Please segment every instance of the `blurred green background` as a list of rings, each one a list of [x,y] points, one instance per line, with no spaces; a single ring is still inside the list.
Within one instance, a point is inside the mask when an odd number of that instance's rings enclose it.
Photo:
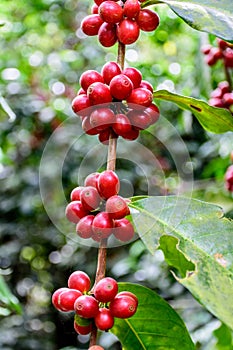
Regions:
[[[75,233],[64,234],[65,225],[62,231],[49,218],[42,202],[40,191],[39,168],[42,155],[49,138],[53,133],[67,125],[77,126],[77,135],[80,130],[80,121],[72,112],[71,101],[79,87],[78,80],[83,71],[89,69],[100,70],[105,61],[116,60],[117,46],[107,50],[99,45],[96,38],[84,36],[80,30],[80,22],[90,10],[93,1],[75,0],[1,0],[0,15],[0,198],[0,272],[11,291],[19,300],[22,310],[21,314],[15,309],[16,299],[7,308],[3,298],[0,302],[0,349],[5,350],[15,349],[22,350],[88,349],[88,337],[78,337],[73,330],[73,315],[61,314],[51,306],[51,295],[54,290],[66,285],[69,274],[75,270],[82,269],[94,278],[97,252],[96,248],[78,244],[74,238]],[[214,44],[214,38],[193,30],[184,23],[165,6],[161,5],[157,9],[162,21],[155,33],[141,33],[139,42],[128,47],[126,54],[126,64],[141,69],[144,78],[151,82],[156,89],[164,88],[208,101],[211,90],[225,77],[220,61],[211,71],[205,64],[203,56],[200,52],[201,45],[210,41]],[[129,245],[109,250],[108,274],[122,281],[130,281],[143,284],[153,289],[168,301],[182,316],[199,350],[231,349],[220,344],[226,338],[229,331],[223,327],[216,331],[222,324],[200,306],[186,290],[175,281],[159,250],[154,256],[149,255],[140,241],[135,241]],[[232,196],[224,188],[224,174],[230,163],[229,155],[233,148],[232,133],[217,135],[205,132],[190,113],[180,111],[175,105],[163,102],[159,104],[162,116],[172,124],[186,145],[194,172],[194,182],[193,197],[215,203],[223,207],[228,216],[232,218],[233,206]],[[75,138],[75,128],[73,135],[54,138],[53,147],[58,150],[69,149],[62,171],[63,193],[51,193],[50,203],[46,203],[59,213],[64,213],[61,196],[68,200],[70,191],[78,184],[79,168],[89,151],[98,144],[96,137],[82,135],[78,149],[72,148]],[[155,139],[154,135],[170,135],[163,118],[147,132],[142,132],[139,142],[152,151],[159,163],[161,171],[155,179],[154,194],[177,193],[178,176],[175,164],[166,147]],[[134,194],[145,194],[147,189],[144,175],[137,163],[119,160],[116,167],[119,175],[131,184]],[[100,342],[107,349],[121,349],[120,345],[111,334],[102,334]],[[87,161],[83,170],[86,175],[97,170],[94,162]],[[55,161],[48,165],[51,182],[57,169]],[[190,196],[192,188],[185,187],[181,192]],[[101,145],[104,155],[107,146]],[[67,222],[67,233],[71,230]]]

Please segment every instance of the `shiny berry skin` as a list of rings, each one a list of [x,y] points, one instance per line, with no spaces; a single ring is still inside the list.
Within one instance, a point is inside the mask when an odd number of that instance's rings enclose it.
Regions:
[[[86,70],[80,77],[79,82],[84,91],[87,91],[88,87],[92,84],[98,82],[104,83],[104,80],[101,74],[98,72],[94,70]]]
[[[217,88],[211,92],[210,97],[213,98],[220,98],[221,99],[223,95],[222,90],[219,88]]]
[[[218,88],[221,90],[222,94],[222,95],[228,92],[230,92],[230,87],[228,82],[227,81],[223,81],[218,84]]]
[[[113,327],[114,323],[114,318],[111,313],[109,309],[105,308],[100,308],[98,313],[96,317],[94,319],[95,324],[98,329],[103,331],[107,331]]]
[[[96,128],[99,132],[111,126],[115,121],[115,115],[113,111],[111,109],[107,108],[100,108],[95,110],[94,110],[90,116],[90,122],[92,126]]]
[[[138,38],[140,33],[140,29],[138,23],[129,19],[124,19],[117,25],[117,28],[116,32],[118,40],[122,43],[126,45],[129,45],[135,42]]]
[[[160,113],[159,109],[158,108],[155,104],[152,103],[149,107],[147,107],[144,111],[145,114],[149,114],[149,115],[151,119],[151,124],[154,124],[159,119]]]
[[[71,193],[70,196],[70,200],[73,201],[80,201],[80,195],[81,191],[85,188],[83,186],[79,186],[75,188],[74,188]]]
[[[135,300],[131,297],[126,295],[124,295],[117,297],[117,296],[110,302],[109,309],[113,317],[121,318],[123,319],[131,317],[134,315],[137,309],[137,304]]]
[[[80,94],[82,95],[78,95],[73,99],[72,104],[72,108],[75,113],[80,115],[84,115],[83,114],[81,111],[86,109],[86,108],[90,107],[90,101],[86,94]]]
[[[99,82],[97,82],[92,84],[88,87],[87,94],[88,98],[89,96],[90,103],[91,105],[95,105],[107,103],[112,102],[112,98],[109,87],[103,83]]]
[[[117,220],[114,221],[115,227],[113,233],[115,237],[119,240],[123,242],[127,242],[131,240],[134,236],[134,228],[130,221],[128,219],[124,218],[123,219]]]
[[[99,7],[98,11],[99,15],[102,19],[104,21],[108,23],[115,24],[120,22],[123,18],[123,10],[121,6],[119,4],[112,1],[104,1]]]
[[[56,290],[52,295],[52,303],[57,310],[62,311],[60,308],[60,305],[58,304],[59,296],[62,292],[69,290],[68,288],[60,288]]]
[[[69,289],[59,294],[58,299],[58,303],[60,310],[66,312],[73,311],[74,309],[74,305],[75,301],[83,294],[78,290],[74,289]]]
[[[123,292],[119,292],[117,295],[117,297],[125,296],[125,295],[130,297],[134,299],[136,303],[137,307],[138,305],[138,300],[137,296],[133,293],[128,291],[121,291]]]
[[[123,218],[127,215],[129,210],[126,201],[121,196],[117,195],[113,196],[111,196],[106,202],[106,211],[108,212],[112,219],[119,219]]]
[[[76,301],[74,305],[74,309],[77,314],[82,317],[87,318],[93,318],[98,314],[99,308],[97,300],[93,297],[89,295],[81,295]]]
[[[217,60],[211,52],[207,55],[206,54],[205,61],[207,64],[207,65],[212,66],[216,64]]]
[[[139,135],[139,130],[132,128],[131,131],[128,132],[121,136],[123,137],[123,138],[127,140],[132,141],[137,139]]]
[[[117,41],[116,29],[116,25],[104,22],[101,26],[98,32],[98,39],[101,45],[105,47],[110,47],[114,45]]]
[[[99,8],[97,4],[93,4],[93,6],[91,8],[91,13],[94,14],[98,14],[98,8]]]
[[[92,236],[93,239],[98,241],[102,239],[107,238],[112,234],[112,232],[114,225],[113,221],[108,213],[104,212],[99,212],[95,217],[92,224],[93,235]]]
[[[106,277],[102,279],[101,279],[96,285],[94,289],[94,295],[95,297],[98,301],[106,303],[109,302],[114,299],[118,292],[118,285],[116,281],[112,278],[110,277]]]
[[[93,36],[97,35],[100,27],[103,23],[104,22],[101,17],[97,14],[91,14],[93,15],[86,16],[81,23],[81,28],[84,33],[89,36]]]
[[[74,320],[74,329],[78,334],[83,335],[88,335],[92,330],[92,323],[88,324],[90,325],[84,326],[78,325]]]
[[[141,105],[147,107],[151,105],[153,98],[153,96],[151,92],[147,89],[141,88],[136,88],[138,89],[133,89],[130,95],[127,99],[127,102],[136,104]]]
[[[89,347],[88,350],[104,350],[104,348],[98,345],[96,345]]]
[[[142,79],[142,75],[140,71],[137,69],[132,67],[128,67],[123,70],[122,74],[126,75],[131,81],[133,83],[133,87],[134,89],[139,87],[141,83]]]
[[[100,132],[98,137],[100,142],[104,144],[104,145],[108,145],[109,143],[109,138],[111,134],[112,138],[116,138],[115,139],[119,136],[115,134],[111,128],[106,128],[108,129],[103,130]]]
[[[153,11],[148,9],[144,9],[140,11],[138,16],[136,20],[138,24],[140,29],[147,32],[153,31],[158,27],[159,23],[159,16]]]
[[[117,114],[115,117],[115,121],[112,127],[113,127],[114,132],[118,135],[121,136],[128,132],[130,132],[132,128],[131,125],[130,121],[127,117],[126,115],[122,114]]]
[[[113,77],[115,77],[117,75],[121,74],[121,69],[117,62],[107,62],[102,68],[101,73],[104,79],[104,82],[108,85],[109,85]]]
[[[92,186],[96,188],[97,188],[98,183],[98,179],[100,174],[101,173],[95,172],[90,174],[85,178],[84,182],[84,186]]]
[[[68,281],[68,287],[74,289],[78,290],[83,293],[84,292],[86,292],[90,290],[91,282],[89,277],[85,272],[81,271],[75,271],[69,276]]]
[[[83,206],[86,210],[91,211],[96,209],[99,207],[100,201],[101,199],[97,190],[97,189],[91,186],[89,186],[84,188],[80,195],[80,200]]]
[[[153,89],[154,91],[152,84],[151,84],[147,81],[146,80],[142,80],[140,86],[138,87],[147,89],[153,93]]]
[[[138,15],[141,9],[140,6],[140,2],[139,4],[138,0],[126,0],[125,4],[124,5],[124,16],[130,19],[136,18]]]
[[[70,222],[77,223],[78,223],[80,219],[88,214],[88,212],[83,206],[80,201],[72,201],[67,205],[65,213],[67,218]]]
[[[230,93],[229,91],[229,93],[225,93],[223,96],[223,101],[226,106],[230,106],[233,105],[233,92]]]
[[[94,2],[98,5],[96,6],[101,6],[99,5],[105,1],[106,0],[94,0]]]
[[[93,215],[88,215],[80,219],[80,220],[76,226],[76,232],[78,236],[84,239],[88,239],[92,237],[93,233],[92,228],[92,224],[95,216]]]
[[[133,85],[130,79],[126,76],[122,74],[119,74],[112,79],[109,86],[110,88],[111,95],[115,98],[119,100],[123,100],[127,98],[131,93],[133,88]]]
[[[224,108],[224,104],[221,98],[211,98],[208,102],[210,106],[221,108]]]
[[[86,118],[85,116],[83,120],[82,121],[82,128],[86,134],[91,135],[97,135],[99,133],[97,129],[96,131],[96,128],[93,128],[90,123],[90,118],[88,115]]]
[[[135,110],[136,111],[130,111],[127,115],[130,120],[131,123],[134,128],[140,130],[144,130],[149,127],[152,123],[152,120],[149,114]]]
[[[120,184],[119,179],[116,173],[111,170],[106,170],[99,175],[98,182],[98,189],[99,193],[102,198],[107,199],[110,197],[115,195],[118,194],[120,188]]]

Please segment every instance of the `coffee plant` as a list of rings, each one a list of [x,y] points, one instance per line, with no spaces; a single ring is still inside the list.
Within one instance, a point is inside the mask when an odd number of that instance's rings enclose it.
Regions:
[[[93,67],[80,73],[77,91],[66,93],[75,117],[71,129],[80,124],[87,141],[98,138],[98,150],[105,158],[100,165],[93,161],[90,173],[86,173],[78,183],[70,189],[68,202],[64,208],[61,231],[66,231],[70,222],[73,244],[91,248],[91,257],[96,266],[90,271],[85,271],[85,261],[82,270],[74,268],[75,263],[69,261],[72,272],[64,276],[62,285],[52,288],[51,302],[54,307],[54,316],[71,320],[73,334],[80,339],[85,339],[89,350],[103,350],[101,341],[108,332],[117,336],[119,348],[128,350],[137,349],[175,349],[190,350],[199,348],[190,335],[182,318],[167,301],[151,289],[130,279],[119,282],[109,274],[109,256],[128,245],[139,243],[152,255],[161,250],[176,282],[183,286],[222,324],[215,332],[219,342],[217,349],[227,350],[232,348],[233,310],[233,258],[232,221],[226,217],[219,206],[180,194],[179,190],[170,191],[152,182],[147,193],[129,196],[125,195],[119,153],[123,155],[121,143],[127,155],[127,165],[130,169],[131,154],[141,151],[146,165],[159,166],[163,163],[151,164],[150,154],[137,147],[139,137],[150,139],[150,130],[155,130],[160,122],[165,124],[167,133],[173,132],[173,125],[163,119],[163,111],[173,104],[190,113],[198,122],[199,130],[218,135],[226,134],[232,147],[233,117],[232,73],[233,65],[233,14],[231,1],[225,0],[219,5],[214,1],[190,1],[150,0],[146,1],[132,0],[119,1],[96,0],[90,4],[90,12],[81,20],[79,35],[84,36],[86,41],[98,38],[93,43],[111,51],[110,60],[94,65],[97,58],[92,60]],[[221,65],[224,76],[211,93],[209,103],[202,100],[155,87],[143,77],[143,70],[127,64],[126,58],[129,46],[141,40],[149,40],[150,36],[155,36],[162,20],[159,9],[162,4],[167,4],[172,11],[184,21],[197,30],[209,33],[212,42],[201,46],[206,62],[213,70],[215,65]],[[40,175],[41,195],[49,217],[54,224],[55,199],[51,209],[48,162],[52,162],[51,139],[43,147],[44,152],[41,158]],[[3,280],[0,278],[0,300],[4,316],[22,312],[20,305]],[[176,158],[174,150],[169,146],[182,182],[192,186],[192,169],[188,168],[188,156],[180,162]],[[230,197],[233,190],[233,169],[232,156],[226,162],[225,187]],[[37,150],[44,137],[44,130],[37,129],[30,139],[31,149]],[[64,127],[61,119],[52,119],[49,132],[59,138],[59,133]],[[16,116],[2,96],[1,106],[13,122]],[[22,256],[30,258],[36,251],[27,247]],[[66,150],[54,160],[60,165],[65,156]],[[152,195],[156,186],[161,188],[159,195]],[[61,185],[55,184],[56,191],[61,190]],[[53,245],[62,244],[55,239]],[[61,337],[63,330],[59,324]],[[58,273],[54,267],[53,274]]]

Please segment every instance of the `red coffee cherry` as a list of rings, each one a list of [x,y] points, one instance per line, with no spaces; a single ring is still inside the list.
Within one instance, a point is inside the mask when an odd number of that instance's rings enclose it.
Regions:
[[[85,272],[81,271],[75,271],[69,276],[68,281],[68,287],[74,289],[78,290],[83,293],[88,291],[90,290],[91,282],[89,277]]]
[[[117,99],[119,100],[123,100],[127,98],[131,93],[133,88],[133,85],[131,81],[128,77],[123,74],[119,74],[112,79],[109,86],[110,86],[110,91],[112,96]]]
[[[97,188],[98,180],[100,173],[96,172],[90,174],[85,178],[84,185],[85,186],[92,186],[96,188]]]
[[[92,84],[88,87],[87,94],[88,98],[89,96],[90,103],[91,105],[95,105],[107,103],[112,102],[112,98],[109,87],[103,83],[99,82],[97,82]]]
[[[94,14],[87,16],[82,20],[81,24],[81,28],[84,33],[89,36],[93,36],[97,35],[100,27],[103,23],[104,22],[102,18],[97,14]]]
[[[93,318],[98,314],[99,308],[97,300],[93,297],[89,295],[81,295],[76,301],[74,305],[74,309],[77,314],[82,317],[87,318]]]
[[[222,95],[228,92],[230,92],[230,87],[228,82],[227,81],[223,81],[218,84],[218,88],[220,89],[222,93],[221,98],[222,96]],[[216,97],[218,96],[214,96],[212,97]]]
[[[108,23],[115,24],[119,22],[123,19],[123,10],[121,6],[113,1],[104,1],[99,7],[98,13],[102,20]]]
[[[116,195],[119,191],[120,187],[120,184],[119,179],[116,173],[110,170],[106,170],[99,175],[98,182],[98,189],[99,193],[102,198],[107,199],[112,196]]]
[[[109,141],[110,133],[112,138],[116,138],[119,136],[115,134],[111,128],[108,128],[104,130],[99,133],[99,141],[105,145],[108,145],[109,143]]]
[[[128,19],[123,19],[117,26],[116,34],[119,41],[124,44],[127,45],[134,43],[138,38],[140,33],[139,25],[135,21]]]
[[[103,331],[107,331],[113,327],[114,323],[114,318],[111,313],[109,309],[105,308],[100,308],[98,313],[96,317],[94,319],[95,324],[97,328]]]
[[[205,60],[206,64],[210,66],[214,66],[212,65],[216,64],[217,60],[211,52],[210,50],[210,52],[207,56],[206,54]]]
[[[79,82],[84,91],[87,91],[88,87],[92,84],[98,82],[104,83],[104,80],[101,74],[98,72],[94,70],[86,70],[80,77]]]
[[[99,212],[95,217],[93,221],[92,226],[93,233],[92,237],[94,240],[99,241],[102,239],[107,238],[112,234],[112,230],[114,225],[113,221],[108,213],[104,212]]]
[[[74,329],[78,334],[83,335],[88,335],[92,330],[92,323],[88,324],[90,325],[84,326],[78,325],[74,320]]]
[[[98,5],[96,6],[101,6],[99,5],[105,1],[106,0],[94,0],[94,2]]]
[[[230,166],[229,166],[226,172],[225,177],[225,185],[227,190],[231,192],[233,192],[233,165],[232,165]]]
[[[153,31],[158,27],[159,23],[160,20],[158,15],[153,11],[148,9],[144,9],[140,11],[138,16],[136,20],[138,24],[140,29],[148,32]]]
[[[128,132],[121,136],[123,137],[123,138],[127,140],[132,141],[137,139],[139,135],[139,130],[137,130],[133,128],[132,127],[131,131]]]
[[[139,87],[141,83],[142,79],[142,75],[140,71],[137,69],[132,67],[128,67],[123,70],[122,74],[126,75],[131,81],[133,84],[133,88],[135,89]]]
[[[209,54],[212,48],[212,45],[208,44],[204,45],[201,47],[201,52],[206,55]]]
[[[126,202],[122,197],[118,195],[114,195],[109,198],[106,203],[106,211],[108,212],[112,219],[119,219],[123,218],[127,215],[129,210],[128,206]]]
[[[113,233],[115,237],[119,240],[123,242],[127,242],[131,240],[134,236],[134,228],[130,221],[128,219],[124,218],[123,219],[117,220],[114,221],[115,227]]]
[[[150,91],[151,91],[152,94],[154,90],[152,84],[151,84],[147,81],[146,80],[142,80],[140,86],[138,87],[148,89]]]
[[[149,114],[142,112],[135,110],[137,111],[130,111],[127,115],[131,123],[134,128],[139,130],[143,130],[147,128],[152,124],[152,120]]]
[[[90,123],[90,118],[88,115],[86,118],[85,116],[82,122],[82,128],[86,134],[91,135],[97,135],[99,133],[97,129],[96,131],[96,128],[93,128]]]
[[[233,49],[229,48],[228,47],[224,53],[224,62],[225,66],[229,68],[233,68]]]
[[[115,62],[107,62],[102,68],[102,69],[101,73],[104,79],[104,82],[108,85],[109,85],[113,77],[115,77],[117,75],[121,74],[121,69],[119,65]]]
[[[98,345],[96,345],[89,347],[88,350],[104,350],[104,348]]]
[[[126,115],[122,114],[117,114],[115,117],[115,121],[113,125],[113,129],[116,134],[120,136],[122,136],[126,133],[130,132],[132,128],[131,125],[130,121],[127,117]]]
[[[74,188],[71,193],[70,196],[70,200],[73,201],[80,201],[80,195],[81,191],[85,188],[83,186],[79,186],[75,188]]]
[[[83,294],[78,290],[74,289],[68,289],[59,294],[58,299],[58,303],[60,310],[66,312],[73,311],[74,309],[74,305],[75,301]]]
[[[106,303],[114,299],[117,294],[118,290],[118,285],[116,281],[112,278],[110,277],[106,277],[102,279],[96,284],[96,285],[94,289],[94,295],[95,297],[98,301]]]
[[[86,210],[91,211],[97,209],[99,206],[101,199],[97,190],[97,189],[91,186],[89,186],[84,188],[80,195],[80,199],[83,206]]]
[[[126,1],[124,5],[124,16],[130,19],[133,19],[137,17],[141,9],[140,6],[140,2],[139,4],[138,0],[126,0]]]
[[[104,22],[101,26],[98,32],[98,39],[102,46],[106,47],[110,47],[114,45],[117,41],[116,29],[116,25]]]
[[[225,93],[223,96],[223,101],[225,105],[229,107],[229,106],[233,105],[233,92],[228,92],[230,93]]]
[[[98,14],[98,8],[99,8],[97,4],[93,4],[93,6],[91,8],[91,13],[94,14]]]
[[[151,123],[154,124],[159,119],[160,113],[159,109],[158,108],[155,104],[152,103],[149,107],[147,107],[144,111],[147,115],[148,113],[151,118]]]
[[[60,308],[60,305],[58,303],[58,299],[60,294],[65,291],[70,290],[67,288],[60,288],[58,289],[53,293],[52,298],[52,303],[57,310],[62,311]]]
[[[117,296],[110,302],[109,309],[113,317],[121,318],[123,319],[131,317],[134,315],[137,309],[137,304],[135,300],[131,297],[126,295],[124,295],[117,297]]]
[[[90,116],[90,122],[92,126],[96,128],[99,132],[105,129],[110,127],[115,121],[115,115],[113,111],[111,109],[107,108],[101,108],[94,110]]]
[[[224,108],[224,104],[222,100],[223,99],[217,98],[211,98],[208,102],[210,106],[221,108]]]
[[[151,92],[147,89],[141,88],[136,88],[138,89],[133,89],[131,93],[127,99],[127,102],[136,104],[141,105],[147,107],[151,105],[153,98],[153,96]]]
[[[92,228],[92,224],[95,216],[93,215],[88,215],[84,217],[83,217],[76,226],[76,232],[78,235],[79,236],[84,239],[88,239],[92,237],[93,233]]]
[[[133,293],[128,291],[121,291],[123,292],[119,292],[117,295],[117,297],[126,296],[124,295],[129,296],[135,300],[137,307],[138,305],[138,300],[137,296]]]
[[[70,222],[77,223],[78,223],[81,218],[85,216],[89,213],[83,206],[80,201],[72,201],[67,205],[65,213],[67,218]]]
[[[87,109],[86,108],[90,107],[90,101],[86,94],[80,94],[82,95],[78,95],[73,99],[72,104],[72,108],[75,113],[80,115],[80,116],[84,114],[80,111]]]

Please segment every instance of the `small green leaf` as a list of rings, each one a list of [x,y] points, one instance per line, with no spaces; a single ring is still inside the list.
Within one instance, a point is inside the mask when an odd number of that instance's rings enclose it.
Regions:
[[[135,315],[128,319],[121,319],[115,318],[115,322],[114,326],[111,330],[120,340],[124,350],[157,350],[175,350],[179,349],[186,350],[194,350],[194,345],[185,326],[185,325],[179,315],[174,311],[170,305],[153,291],[140,285],[128,283],[119,283],[119,291],[127,290],[135,294],[138,298],[139,303],[137,311]]]
[[[11,312],[15,312],[19,314],[22,312],[21,307],[18,300],[11,292],[6,283],[1,275],[0,276],[0,301],[1,307],[0,314],[4,315],[5,316],[9,315]],[[5,308],[5,312],[4,310]]]
[[[134,202],[129,204],[131,208],[137,209],[131,212],[133,222],[139,235],[149,251],[153,254],[159,247],[164,250],[165,258],[170,265],[174,262],[175,268],[179,270],[183,276],[186,268],[186,276],[180,280],[177,276],[177,280],[190,290],[190,291],[207,309],[224,322],[228,326],[233,329],[233,305],[232,301],[233,289],[233,222],[224,217],[221,208],[211,204],[196,200],[182,197],[172,196],[166,197],[152,197]],[[175,254],[175,248],[179,251]],[[183,258],[180,258],[180,254],[183,254]],[[195,264],[195,270],[193,270],[193,264]],[[171,240],[170,237],[176,238]]]
[[[233,346],[233,336],[232,332],[225,324],[221,324],[221,326],[217,329],[214,331],[214,335],[217,339],[216,349],[219,350],[232,350]]]
[[[155,4],[164,3],[168,5],[174,12],[192,27],[200,31],[204,31],[212,34],[227,41],[233,41],[233,17],[232,0],[223,0],[219,1],[213,0],[193,0],[189,1],[185,0],[151,0],[143,2],[143,7]]]
[[[196,117],[202,126],[207,130],[211,132],[218,133],[224,133],[228,131],[233,131],[233,117],[231,113],[227,110],[222,108],[218,108],[210,106],[205,102],[194,98],[180,95],[164,90],[159,90],[154,93],[154,98],[165,100],[176,103],[182,109],[191,111]]]

